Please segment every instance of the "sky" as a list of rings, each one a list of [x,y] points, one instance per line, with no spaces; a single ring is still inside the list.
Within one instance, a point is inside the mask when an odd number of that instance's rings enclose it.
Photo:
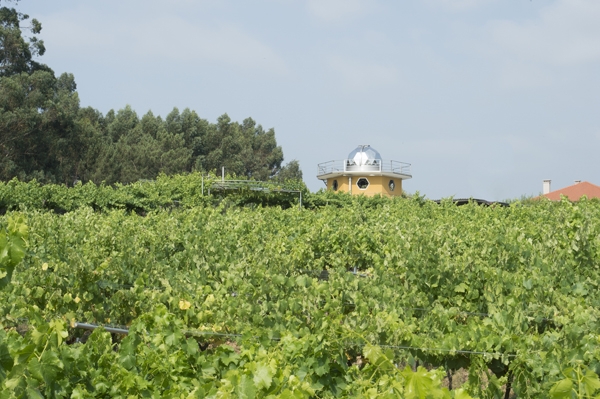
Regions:
[[[74,73],[82,106],[91,106],[104,113],[130,105],[141,116],[150,110],[164,117],[174,108],[195,110],[199,116],[213,123],[225,112],[237,122],[250,117],[265,128],[274,128],[278,144],[282,146],[286,162],[297,158],[308,186],[313,192],[325,186],[316,176],[318,163],[343,159],[359,144],[368,144],[379,151],[384,159],[410,163],[413,177],[402,184],[405,191],[434,199],[451,196],[501,200],[540,194],[543,179],[551,179],[553,191],[581,180],[600,185],[600,15],[600,0],[166,0],[22,0],[17,8],[42,22],[46,54],[40,59],[58,73]]]

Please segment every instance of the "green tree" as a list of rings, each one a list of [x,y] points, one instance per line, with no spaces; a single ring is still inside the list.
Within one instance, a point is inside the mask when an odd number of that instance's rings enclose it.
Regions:
[[[205,137],[201,155],[195,164],[201,169],[208,171],[215,171],[220,170],[223,165],[229,173],[240,175],[244,175],[244,166],[240,156],[243,146],[240,135],[238,124],[232,122],[228,115],[224,114],[217,119],[217,124],[210,126]]]
[[[68,183],[77,177],[78,157],[81,153],[85,144],[81,138],[76,120],[79,109],[79,101],[73,76],[65,73],[57,80],[51,72],[39,70],[29,74],[24,72],[16,75],[0,77],[0,178],[5,179],[16,177],[26,180],[36,178],[42,181]]]
[[[108,138],[105,133],[106,129],[105,117],[97,110],[91,107],[79,109],[77,120],[77,124],[79,129],[80,137],[86,143],[80,155],[80,161],[77,168],[77,176],[79,181],[96,181],[101,182],[103,178],[96,178],[96,174],[103,156],[107,149],[111,147],[112,142]]]
[[[64,74],[57,78],[51,69],[35,60],[45,52],[44,43],[36,37],[41,31],[41,24],[33,18],[26,28],[22,23],[30,18],[13,8],[0,7],[0,179],[7,180],[16,177],[22,180],[36,179],[43,183],[54,182],[70,185],[78,181],[126,183],[142,179],[152,179],[160,173],[172,174],[195,170],[218,171],[223,165],[229,173],[259,180],[268,180],[278,175],[300,177],[298,165],[292,164],[282,171],[283,151],[277,144],[274,129],[265,130],[249,117],[241,123],[234,122],[224,113],[214,125],[198,116],[196,112],[186,109],[181,114],[176,107],[163,119],[149,112],[140,119],[130,105],[116,112],[111,110],[105,116],[92,108],[81,109],[73,74]],[[32,37],[23,36],[25,31],[31,31]]]
[[[43,55],[45,51],[44,43],[35,36],[24,38],[23,31],[28,30],[35,35],[41,33],[41,24],[35,19],[31,20],[31,25],[25,28],[20,25],[30,17],[12,8],[0,7],[0,179],[8,179],[18,177],[25,180],[35,178],[45,182],[58,182],[69,183],[76,179],[81,168],[81,154],[85,153],[85,135],[81,135],[77,122],[79,103],[74,77],[70,74],[63,74],[57,79],[50,68],[34,60],[35,57]]]
[[[209,125],[204,136],[201,136],[201,151],[195,162],[196,168],[207,171],[219,171],[223,165],[227,172],[233,174],[259,180],[266,180],[271,178],[279,172],[283,158],[283,151],[277,144],[274,129],[266,131],[251,118],[247,118],[241,124],[231,121],[229,115],[225,114],[218,118],[216,125]]]
[[[45,51],[44,43],[35,36],[30,36],[28,42],[23,36],[21,23],[29,19],[28,15],[20,13],[14,8],[5,7],[0,7],[0,76],[11,76],[25,72],[30,74],[39,70],[51,71],[48,67],[35,61],[34,57],[43,55]],[[26,28],[34,35],[40,34],[43,25],[37,20],[32,18],[31,25]]]
[[[298,160],[292,160],[282,167],[278,174],[275,177],[277,181],[284,182],[292,180],[302,180],[303,176]]]
[[[185,136],[179,129],[168,131],[168,125],[159,117],[155,117],[151,111],[139,119],[136,112],[129,106],[115,113],[111,111],[107,114],[106,121],[105,138],[100,142],[98,160],[94,171],[90,176],[92,181],[112,184],[117,182],[128,183],[143,179],[153,179],[160,173],[171,174],[189,171],[191,167],[192,150],[186,147]]]
[[[245,147],[242,153],[244,158],[243,160],[245,167],[245,175],[261,180],[266,180],[273,177],[280,171],[283,158],[283,152],[280,146],[277,145],[274,129],[270,129],[266,131],[251,118],[246,118],[240,127]]]
[[[178,109],[174,108],[172,112],[165,118],[165,127],[168,132],[175,135],[182,134],[184,139],[185,147],[191,150],[191,156],[189,168],[191,170],[194,166],[197,158],[203,154],[203,141],[209,128],[209,122],[200,118],[196,112],[186,108],[181,114]]]
[[[192,150],[192,158],[194,159],[200,155],[202,151],[203,138],[206,136],[210,123],[206,120],[200,118],[196,112],[187,108],[178,116],[178,122],[181,127],[181,132],[184,136],[186,147]],[[166,121],[169,126],[170,123],[169,116]],[[166,130],[171,131],[168,125]]]

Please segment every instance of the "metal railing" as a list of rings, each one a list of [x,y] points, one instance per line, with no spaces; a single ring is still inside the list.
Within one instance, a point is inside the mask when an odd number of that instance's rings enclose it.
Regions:
[[[242,190],[257,191],[267,193],[294,193],[299,195],[299,207],[302,208],[302,191],[298,189],[289,187],[275,183],[261,181],[245,180],[223,180],[219,181],[213,181],[211,185],[212,189],[217,191],[222,190]],[[209,193],[210,195],[210,188]]]
[[[318,164],[318,176],[333,173],[362,172],[378,172],[393,173],[411,176],[411,164],[392,160],[388,161],[378,160],[372,160],[363,165],[359,165],[351,159],[346,159],[344,160],[334,160]]]

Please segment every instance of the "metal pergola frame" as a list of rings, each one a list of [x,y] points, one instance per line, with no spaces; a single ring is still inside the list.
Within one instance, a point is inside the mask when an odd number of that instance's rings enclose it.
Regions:
[[[302,209],[302,192],[301,190],[285,188],[270,182],[247,180],[226,180],[223,178],[219,181],[213,181],[210,187],[214,190],[222,191],[229,190],[246,190],[267,193],[297,193],[299,196],[299,208]],[[203,175],[202,186],[202,193],[204,196],[204,177]],[[210,196],[210,188],[208,192]]]

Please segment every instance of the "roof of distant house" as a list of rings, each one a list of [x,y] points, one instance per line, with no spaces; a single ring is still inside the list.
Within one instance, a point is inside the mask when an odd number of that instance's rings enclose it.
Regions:
[[[557,190],[551,192],[547,194],[541,195],[551,200],[560,200],[562,195],[566,196],[569,200],[574,201],[578,200],[585,195],[588,199],[595,198],[600,198],[600,186],[595,185],[590,183],[586,181],[585,181]]]

